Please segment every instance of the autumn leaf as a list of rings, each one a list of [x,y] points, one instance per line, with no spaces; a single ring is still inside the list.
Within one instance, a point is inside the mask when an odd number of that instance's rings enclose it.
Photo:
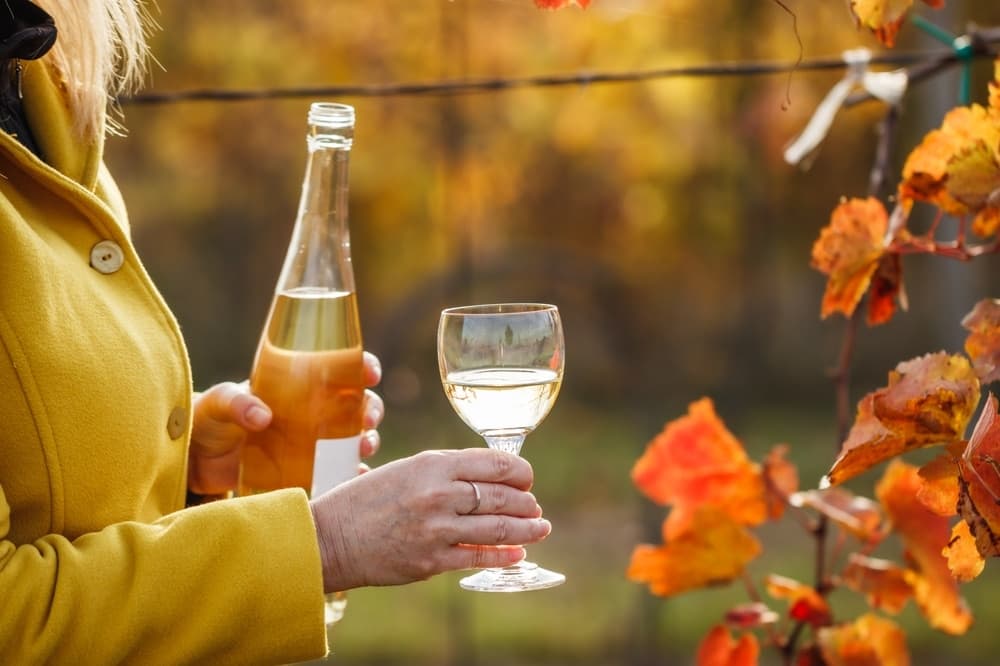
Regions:
[[[632,469],[632,478],[637,488],[658,504],[673,505],[665,530],[668,539],[686,532],[696,509],[708,505],[722,511],[739,524],[754,525],[762,523],[768,515],[764,481],[759,467],[749,459],[742,445],[729,431],[716,414],[711,400],[705,398],[689,405],[688,414],[667,424],[664,429],[649,445]]]
[[[790,447],[786,445],[776,445],[769,453],[763,462],[763,475],[766,487],[766,495],[768,506],[768,514],[771,519],[777,519],[782,516],[791,496],[798,490],[799,482],[797,467],[785,458]]]
[[[958,475],[959,475],[958,461],[965,449],[967,442],[959,441],[948,446],[946,451],[921,467],[919,473],[921,484],[917,496],[921,503],[935,513],[942,516],[952,516],[957,513],[959,489]]]
[[[765,585],[768,592],[772,597],[789,601],[789,617],[797,622],[804,622],[815,627],[828,625],[833,620],[828,602],[812,587],[790,578],[777,575],[768,575],[765,580]]]
[[[888,386],[868,394],[858,403],[858,415],[838,458],[823,482],[836,485],[868,470],[884,461],[916,448],[950,443],[961,439],[979,400],[979,383],[968,360],[963,356],[937,352],[903,362],[890,372]]]
[[[980,555],[985,558],[1000,556],[1000,466],[1000,421],[997,417],[997,398],[991,394],[984,406],[959,465],[960,474],[959,513],[969,526]]]
[[[885,238],[888,226],[888,215],[883,204],[875,197],[864,199],[852,199],[841,202],[833,212],[829,225],[822,230],[812,249],[811,266],[829,277],[821,304],[821,317],[825,318],[836,311],[850,317],[868,289],[886,251]]]
[[[972,615],[958,591],[958,586],[942,553],[952,537],[948,519],[932,512],[916,498],[921,482],[917,468],[895,459],[876,486],[876,495],[882,504],[893,527],[902,540],[913,573],[909,581],[913,588],[915,600],[920,611],[933,627],[954,635],[964,634],[972,623]]]
[[[978,550],[975,538],[972,534],[969,524],[964,520],[960,520],[953,526],[951,538],[942,553],[947,561],[949,570],[958,582],[969,582],[979,576],[985,568],[985,560]]]
[[[559,9],[567,6],[574,5],[585,8],[590,4],[590,0],[535,0],[535,5],[540,8],[547,9]]]
[[[1000,379],[1000,299],[983,299],[976,304],[971,312],[964,317],[961,323],[970,333],[965,342],[965,350],[972,360],[974,370],[982,382],[989,383]]]
[[[886,46],[894,46],[896,36],[901,26],[913,4],[914,0],[850,0],[850,8],[859,24],[871,30],[879,40]],[[943,6],[943,0],[924,0],[927,5],[938,8]]]
[[[695,512],[689,530],[671,539],[660,546],[641,544],[634,549],[627,573],[628,580],[647,584],[654,595],[671,596],[685,591],[728,582],[740,576],[748,563],[761,553],[761,545],[749,531],[720,510],[710,507],[702,507]]]
[[[755,636],[750,633],[743,633],[738,640],[734,640],[728,629],[723,625],[717,625],[711,629],[709,633],[702,641],[698,648],[696,662],[697,666],[757,666],[759,654],[759,645]]]
[[[882,527],[882,515],[878,504],[867,498],[855,495],[849,491],[842,488],[831,488],[820,490],[809,490],[796,493],[790,498],[793,506],[810,508],[819,512],[865,543],[877,543],[885,536]]]
[[[847,587],[865,596],[868,603],[872,608],[882,610],[897,615],[913,595],[913,588],[909,581],[913,574],[908,570],[890,561],[856,554],[852,554],[842,575],[842,579]]]
[[[1000,108],[997,104],[996,87],[994,83],[991,87],[991,104],[988,108],[977,104],[953,109],[945,115],[941,127],[928,133],[920,144],[909,155],[904,165],[902,182],[898,188],[901,202],[922,201],[936,205],[946,213],[957,216],[974,215],[972,230],[983,238],[996,233],[1000,220]]]
[[[872,277],[869,293],[867,315],[866,320],[869,326],[874,326],[886,323],[891,320],[896,311],[898,302],[901,309],[906,310],[908,306],[908,300],[903,286],[902,267],[902,257],[897,254],[888,254],[882,256]]]
[[[864,614],[851,623],[819,629],[818,640],[825,663],[829,666],[909,666],[910,660],[905,638],[905,633],[891,620],[871,614]]]

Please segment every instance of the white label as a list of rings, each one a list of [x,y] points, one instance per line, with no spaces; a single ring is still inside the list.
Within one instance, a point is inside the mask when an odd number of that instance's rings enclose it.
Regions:
[[[357,476],[360,462],[360,435],[351,437],[334,439],[319,439],[316,443],[311,494],[312,497],[317,497],[321,494],[346,481]]]

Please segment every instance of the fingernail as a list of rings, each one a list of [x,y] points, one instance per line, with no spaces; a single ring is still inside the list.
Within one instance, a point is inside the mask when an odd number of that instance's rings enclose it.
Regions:
[[[551,533],[552,526],[549,520],[542,518],[536,519],[541,528],[543,537]]]
[[[370,427],[376,427],[380,422],[382,414],[380,409],[374,407],[367,410],[366,415],[366,424]]]
[[[270,411],[263,406],[254,404],[249,407],[245,413],[245,417],[248,423],[255,427],[264,427],[270,422],[271,416]]]

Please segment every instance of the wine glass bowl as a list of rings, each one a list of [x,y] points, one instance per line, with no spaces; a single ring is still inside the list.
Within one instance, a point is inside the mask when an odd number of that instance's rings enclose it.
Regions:
[[[488,447],[519,455],[526,436],[538,426],[550,411],[558,395],[562,380],[565,356],[563,333],[558,308],[552,305],[537,303],[503,303],[448,308],[442,311],[439,323],[437,345],[440,374],[445,393],[456,412],[468,426],[482,436]],[[523,561],[509,567],[483,570],[460,581],[462,588],[479,591],[520,591],[552,587],[565,582],[565,576]]]

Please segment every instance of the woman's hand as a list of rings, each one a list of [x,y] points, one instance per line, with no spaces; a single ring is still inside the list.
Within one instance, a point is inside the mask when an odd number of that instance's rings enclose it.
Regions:
[[[227,382],[217,384],[203,392],[195,395],[193,401],[193,421],[189,460],[188,486],[193,492],[204,495],[220,495],[235,489],[238,482],[241,449],[248,433],[263,430],[271,423],[272,414],[267,405],[249,392],[248,381],[239,383]],[[366,458],[375,455],[381,443],[377,429],[384,414],[384,404],[380,396],[369,389],[366,393],[360,456]],[[381,378],[381,366],[376,356],[364,351],[365,383],[370,387],[377,385]]]
[[[448,570],[506,566],[524,559],[522,544],[538,542],[552,530],[530,490],[534,476],[529,462],[515,455],[480,447],[465,450],[429,451],[388,463],[343,484],[311,501],[323,565],[325,591],[330,592],[368,585],[392,585],[421,580]]]

